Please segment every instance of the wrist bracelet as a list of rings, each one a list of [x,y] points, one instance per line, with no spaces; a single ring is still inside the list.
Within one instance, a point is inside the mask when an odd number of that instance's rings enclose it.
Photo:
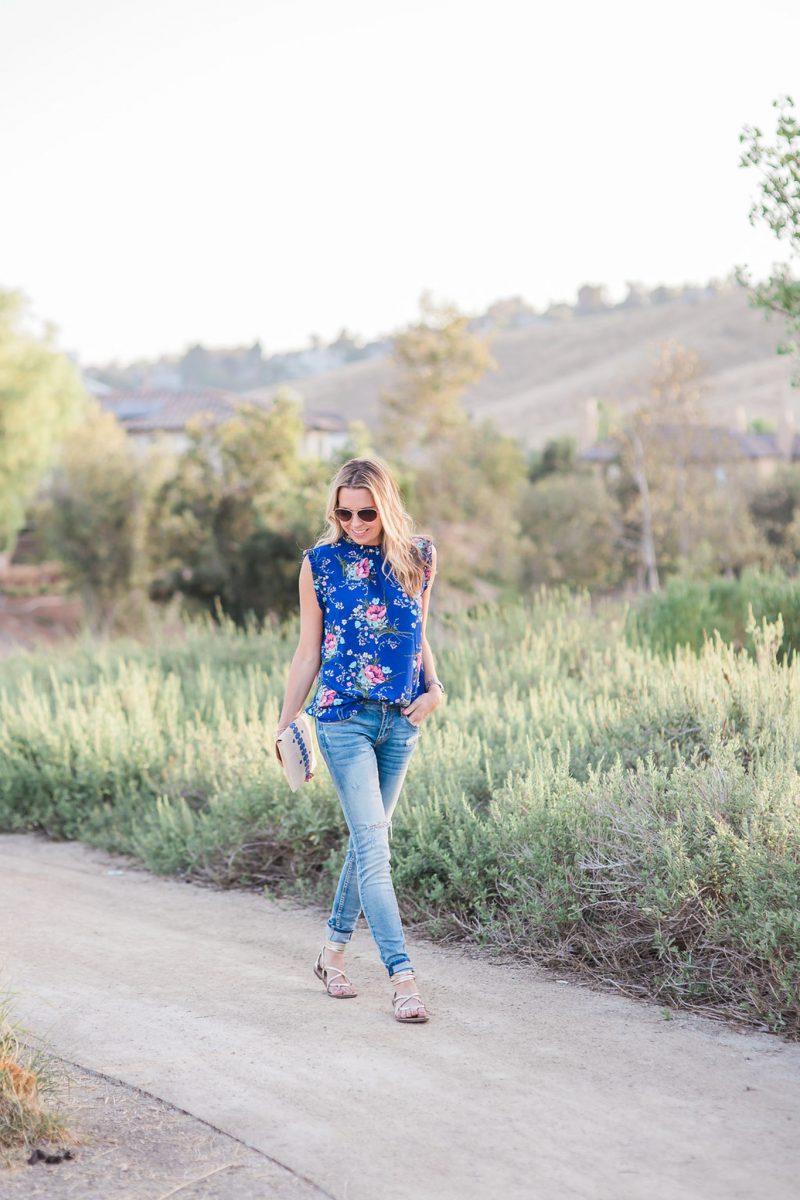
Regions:
[[[432,679],[428,684],[426,691],[430,691],[431,687],[435,686],[439,687],[443,696],[445,693],[445,688],[441,681],[437,679]]]

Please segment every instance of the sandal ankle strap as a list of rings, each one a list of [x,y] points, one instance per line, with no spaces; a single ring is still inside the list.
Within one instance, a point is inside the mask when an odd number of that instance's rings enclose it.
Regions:
[[[415,972],[411,969],[403,969],[403,970],[395,974],[391,978],[391,982],[394,983],[404,981],[408,979],[415,979]]]
[[[343,952],[348,944],[344,943],[333,942],[329,940],[324,940],[323,948],[335,953]]]

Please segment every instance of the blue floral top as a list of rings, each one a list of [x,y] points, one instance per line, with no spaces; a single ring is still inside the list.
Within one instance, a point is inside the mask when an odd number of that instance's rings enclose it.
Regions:
[[[319,720],[342,720],[354,714],[365,699],[377,699],[404,706],[426,691],[422,661],[422,595],[429,583],[432,570],[433,544],[429,538],[416,537],[412,539],[422,553],[425,569],[422,590],[413,598],[404,591],[392,571],[383,572],[385,561],[381,547],[358,544],[345,534],[336,542],[303,550],[309,557],[316,595],[324,615],[319,681],[312,701],[303,711]]]

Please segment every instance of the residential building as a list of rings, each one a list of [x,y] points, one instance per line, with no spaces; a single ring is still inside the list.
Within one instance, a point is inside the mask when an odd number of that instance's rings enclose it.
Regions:
[[[179,453],[188,445],[186,426],[190,418],[205,413],[216,426],[231,418],[243,403],[254,403],[238,394],[210,388],[179,389],[149,389],[121,392],[102,392],[96,396],[102,408],[114,414],[138,448],[146,449],[157,437]],[[306,428],[300,444],[300,456],[328,458],[348,439],[347,423],[335,413],[300,409]]]

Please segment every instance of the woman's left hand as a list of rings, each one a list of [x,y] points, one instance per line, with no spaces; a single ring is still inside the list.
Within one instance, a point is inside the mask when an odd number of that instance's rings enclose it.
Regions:
[[[409,705],[400,711],[415,725],[420,725],[439,705],[442,701],[442,693],[438,687],[419,696]]]

